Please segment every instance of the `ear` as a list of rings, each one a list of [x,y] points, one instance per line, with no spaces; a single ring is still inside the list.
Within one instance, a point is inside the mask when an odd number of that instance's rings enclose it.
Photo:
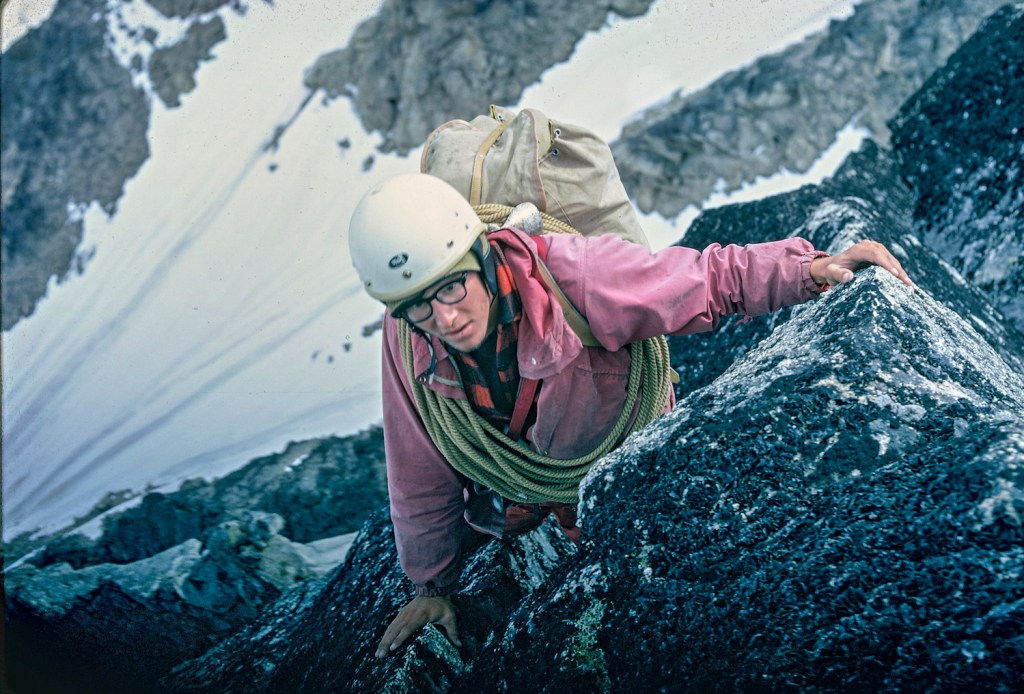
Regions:
[[[493,297],[497,295],[497,286],[496,269],[494,257],[490,244],[485,235],[481,235],[474,244],[473,250],[480,262],[482,270],[481,271],[485,286]]]

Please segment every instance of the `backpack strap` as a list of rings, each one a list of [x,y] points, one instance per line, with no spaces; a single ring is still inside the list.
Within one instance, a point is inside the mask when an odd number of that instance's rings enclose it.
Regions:
[[[567,322],[585,347],[598,347],[602,346],[593,333],[586,318],[579,312],[560,288],[544,261],[548,250],[547,244],[542,236],[531,237],[537,248],[537,254],[540,261],[537,268],[540,274],[540,279],[554,295],[561,307]]]
[[[542,281],[552,292],[562,308],[566,320],[577,335],[585,347],[599,347],[603,346],[594,335],[585,316],[577,310],[558,285],[544,262],[548,250],[547,243],[542,236],[533,236],[531,237],[537,248],[538,262],[538,270]],[[676,384],[680,383],[680,377],[674,369],[668,366],[669,378],[671,383]]]
[[[546,241],[541,237],[531,237],[535,243],[539,260],[538,267],[542,281],[555,296],[561,307],[566,320],[585,346],[601,346],[593,334],[586,319],[572,304],[558,285],[544,262],[548,250]],[[522,378],[519,391],[508,430],[508,436],[515,440],[520,439],[527,417],[535,402],[540,384],[540,380]]]
[[[475,155],[472,174],[469,202],[474,206],[480,205],[482,193],[483,170],[485,159],[490,149],[498,138],[508,126],[511,121],[504,121],[494,128],[484,140]]]
[[[526,420],[536,400],[540,384],[540,380],[522,378],[519,391],[507,433],[508,437],[514,440],[519,440],[522,435]]]

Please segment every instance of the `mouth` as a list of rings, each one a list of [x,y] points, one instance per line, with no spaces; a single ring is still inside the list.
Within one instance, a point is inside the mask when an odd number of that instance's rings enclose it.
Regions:
[[[442,339],[446,341],[457,341],[462,338],[465,337],[469,330],[471,323],[467,323],[457,329],[445,333]]]

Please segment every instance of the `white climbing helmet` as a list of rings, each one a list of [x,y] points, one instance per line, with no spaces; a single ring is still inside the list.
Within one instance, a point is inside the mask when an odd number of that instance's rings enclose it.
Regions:
[[[363,196],[352,215],[349,230],[349,245],[352,262],[365,289],[371,296],[390,305],[416,295],[460,265],[480,237],[487,229],[467,200],[453,187],[437,177],[416,173],[395,176],[377,185]]]

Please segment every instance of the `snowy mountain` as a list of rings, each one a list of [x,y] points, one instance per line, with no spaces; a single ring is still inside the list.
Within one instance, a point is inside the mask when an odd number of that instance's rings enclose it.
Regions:
[[[349,211],[370,182],[418,166],[413,135],[365,133],[372,119],[326,84],[332,57],[344,48],[360,22],[398,3],[317,3],[62,2],[42,24],[17,36],[18,2],[4,5],[4,267],[3,406],[4,536],[65,525],[110,492],[171,487],[190,477],[216,477],[294,440],[355,432],[380,419],[378,337],[364,332],[381,311],[351,279],[345,236]],[[849,14],[851,2],[777,2],[731,7],[658,3],[642,18],[617,16],[628,4],[587,5],[588,24],[563,35],[547,60],[570,59],[556,66],[529,64],[502,83],[502,92],[472,92],[472,108],[483,109],[492,101],[526,103],[614,138],[625,121],[674,92],[703,86],[717,74],[823,27],[830,17]],[[683,232],[670,221],[650,216],[644,223],[656,245],[672,243]],[[598,73],[627,98],[611,100],[583,76]],[[573,18],[580,5],[554,3],[546,11]],[[418,122],[420,136],[442,118],[436,108]],[[461,103],[445,117],[472,117]],[[367,86],[354,101],[369,109]],[[367,66],[360,79],[373,81],[374,70]],[[410,101],[408,112],[425,112]]]

